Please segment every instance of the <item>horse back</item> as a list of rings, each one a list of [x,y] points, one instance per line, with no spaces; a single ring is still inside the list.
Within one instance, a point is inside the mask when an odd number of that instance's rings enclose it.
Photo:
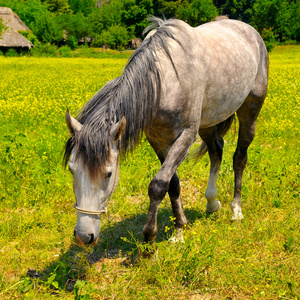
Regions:
[[[183,126],[208,127],[213,126],[227,119],[239,108],[256,85],[261,92],[266,91],[268,62],[268,57],[265,45],[257,31],[250,26],[242,22],[234,20],[224,20],[212,22],[193,28],[181,21],[172,20],[171,28],[177,40],[168,39],[169,46],[173,61],[171,65],[169,58],[162,53],[157,54],[158,61],[157,65],[161,70],[163,83],[162,95],[157,123],[169,128],[174,124],[179,128]]]

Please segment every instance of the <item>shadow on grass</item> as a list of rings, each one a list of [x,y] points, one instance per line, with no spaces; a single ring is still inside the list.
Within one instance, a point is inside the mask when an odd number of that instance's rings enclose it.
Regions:
[[[125,259],[131,257],[134,251],[137,253],[137,247],[142,241],[143,237],[142,233],[143,227],[146,221],[147,216],[145,213],[129,217],[117,223],[110,222],[109,219],[104,222],[104,228],[101,230],[99,240],[96,246],[84,248],[77,246],[75,240],[66,252],[62,252],[57,260],[53,262],[43,270],[39,270],[41,282],[46,284],[50,288],[58,288],[68,291],[72,291],[77,280],[84,280],[88,269],[94,264],[106,258],[117,258],[121,256]],[[171,209],[167,209],[161,208],[158,214],[158,234],[155,241],[158,243],[165,241],[169,237],[164,230],[166,226],[173,226],[169,218],[173,216]],[[185,212],[189,225],[193,224],[198,219],[207,218],[206,213],[200,210],[186,209]]]

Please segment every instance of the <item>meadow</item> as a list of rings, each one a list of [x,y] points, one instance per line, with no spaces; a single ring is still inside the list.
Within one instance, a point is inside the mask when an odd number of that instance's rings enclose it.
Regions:
[[[93,248],[80,248],[74,241],[73,232],[76,221],[71,174],[62,166],[63,148],[68,136],[64,118],[67,107],[73,114],[109,80],[121,74],[128,57],[95,59],[79,58],[38,58],[28,57],[10,58],[0,57],[0,291],[0,299],[238,299],[300,299],[300,198],[299,193],[300,171],[300,46],[282,46],[274,49],[270,55],[270,70],[268,95],[258,120],[256,136],[249,150],[248,163],[244,173],[242,197],[244,218],[241,222],[231,223],[230,203],[233,196],[233,178],[232,157],[235,149],[237,136],[234,129],[226,135],[223,160],[218,182],[218,196],[223,208],[215,215],[206,215],[204,194],[209,175],[209,160],[206,154],[197,164],[189,158],[179,167],[179,174],[182,184],[182,197],[185,210],[189,222],[184,231],[185,243],[169,244],[168,239],[172,234],[174,227],[170,203],[167,197],[161,204],[158,219],[159,232],[156,241],[158,252],[156,258],[133,261],[142,242],[142,231],[149,203],[147,192],[148,184],[159,168],[159,161],[144,139],[133,154],[121,160],[119,184],[112,199],[108,204],[108,214],[101,216],[102,228],[98,244]]]

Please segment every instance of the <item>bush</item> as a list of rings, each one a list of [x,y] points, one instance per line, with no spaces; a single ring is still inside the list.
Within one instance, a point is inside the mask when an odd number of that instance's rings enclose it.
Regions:
[[[189,3],[187,2],[178,8],[176,13],[176,17],[182,20],[185,20],[189,25],[194,26],[198,26],[212,20],[218,15],[218,11],[216,7],[214,5],[212,0],[194,0]]]
[[[283,42],[288,40],[300,38],[298,34],[300,31],[299,19],[300,15],[299,1],[277,0],[262,0],[254,2],[253,9],[254,13],[251,24],[263,35],[264,28],[272,28],[272,30],[276,36],[276,41]]]
[[[73,50],[74,50],[78,48],[78,41],[76,37],[74,36],[68,36],[67,41],[67,45]]]
[[[93,41],[92,45],[96,47],[101,47],[104,45],[108,45],[109,48],[116,49],[121,49],[127,45],[130,39],[127,29],[121,26],[117,25],[113,25],[107,30],[103,30],[100,35],[96,36],[94,41]]]
[[[33,26],[33,31],[36,36],[40,42],[45,43],[57,44],[63,40],[63,31],[59,24],[57,24],[55,17],[54,17],[48,12],[47,14],[41,15],[36,18],[36,22],[34,28]]]
[[[264,28],[261,35],[264,41],[268,52],[272,52],[270,51],[275,47],[276,43],[276,36],[272,30],[270,27],[270,29],[266,29]]]
[[[8,57],[18,57],[19,55],[19,54],[14,48],[10,48],[6,53],[5,55]]]
[[[37,46],[31,50],[32,56],[54,57],[58,55],[56,46],[49,44],[45,44]]]
[[[61,57],[72,57],[73,55],[71,49],[68,45],[64,45],[66,46],[62,46],[61,49],[60,47],[58,51]]]

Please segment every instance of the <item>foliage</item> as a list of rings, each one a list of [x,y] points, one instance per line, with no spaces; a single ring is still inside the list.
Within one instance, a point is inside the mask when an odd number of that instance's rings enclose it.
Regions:
[[[116,49],[121,49],[122,45],[126,45],[129,41],[130,37],[126,29],[127,28],[122,27],[118,25],[114,25],[107,29],[108,30],[103,30],[99,36],[96,36],[95,40],[93,42],[93,46],[98,47],[103,47],[104,45],[108,45],[108,47]]]
[[[163,15],[167,17],[168,18],[174,18],[176,15],[177,11],[181,6],[184,1],[182,0],[178,0],[176,1],[158,1],[159,5],[158,3],[159,6],[156,8],[159,13],[159,15]]]
[[[63,14],[63,15],[59,17],[59,22],[62,29],[63,27],[67,34],[67,40],[69,40],[71,36],[73,40],[74,39],[76,39],[77,43],[77,45],[79,40],[86,37],[90,35],[91,31],[89,27],[89,22],[87,17],[86,17],[81,13],[70,15],[72,14]],[[73,43],[74,45],[74,40]]]
[[[72,55],[71,48],[67,45],[63,46],[58,49],[58,51],[61,57],[72,57]]]
[[[14,13],[16,13],[27,26],[32,30],[35,25],[35,20],[40,16],[47,14],[47,6],[43,5],[43,3],[39,0],[28,0],[24,1],[6,0],[0,0],[0,6],[8,7],[12,9]]]
[[[7,52],[6,50],[5,56],[10,57],[15,57],[19,56],[19,53],[13,48],[9,48]]]
[[[69,0],[68,2],[71,10],[76,14],[77,13],[81,13],[86,17],[92,13],[94,10],[95,12],[95,1],[93,0]]]
[[[122,159],[119,184],[108,207],[108,214],[101,217],[102,230],[98,245],[93,248],[81,248],[76,245],[72,234],[76,221],[71,175],[62,166],[62,150],[68,134],[64,118],[67,107],[73,114],[108,81],[120,75],[128,58],[85,59],[0,57],[1,71],[7,75],[0,77],[0,115],[2,119],[0,126],[0,244],[1,250],[0,279],[0,298],[21,299],[117,299],[300,299],[300,287],[299,176],[300,172],[299,125],[299,93],[300,65],[299,46],[275,47],[270,56],[270,75],[268,95],[257,122],[256,136],[249,150],[248,164],[244,174],[243,197],[245,219],[239,223],[230,223],[233,183],[232,156],[236,146],[236,138],[230,132],[226,137],[223,159],[218,181],[218,196],[223,206],[217,214],[209,216],[205,214],[205,201],[204,192],[207,184],[209,171],[209,159],[206,154],[197,164],[187,158],[178,170],[181,179],[183,204],[189,222],[184,231],[185,243],[171,244],[167,242],[174,227],[169,198],[161,203],[158,218],[159,233],[155,242],[158,249],[157,258],[132,262],[141,245],[142,231],[148,208],[147,186],[159,168],[159,161],[144,138],[133,154]],[[84,46],[75,51],[92,51]]]
[[[111,37],[110,31],[112,27],[126,28],[129,38],[142,37],[142,32],[148,24],[147,18],[152,15],[169,18],[179,18],[185,20],[192,26],[196,26],[212,20],[217,14],[226,15],[230,18],[244,21],[254,26],[258,31],[270,40],[270,29],[277,42],[300,41],[300,4],[299,0],[213,0],[137,0],[82,0],[28,0],[24,1],[18,0],[0,0],[0,6],[6,6],[12,8],[32,31],[41,43],[52,43],[59,47],[66,42],[73,48],[80,44],[83,38],[89,37],[89,39],[95,40],[94,44],[99,44],[99,39],[105,37],[108,42]],[[121,38],[123,44],[105,42],[113,47],[126,47],[128,38]],[[265,41],[270,44],[269,40]]]
[[[48,10],[51,12],[55,13],[57,15],[69,13],[71,13],[70,7],[68,1],[69,0],[40,0],[46,4]]]
[[[78,46],[78,41],[75,36],[68,35],[66,42],[68,46],[69,47],[71,47],[69,48],[73,50],[76,49]]]
[[[101,34],[102,30],[106,30],[110,27],[116,24],[121,24],[121,15],[122,3],[118,1],[114,0],[113,0],[108,4],[103,4],[102,9],[98,10],[96,10],[89,16],[93,32],[96,34]]]
[[[253,15],[253,4],[258,1],[254,0],[243,0],[239,1],[235,0],[226,0],[224,4],[220,6],[220,13],[223,15],[228,15],[230,18],[239,20],[243,21],[247,23],[251,23]]]
[[[212,0],[194,0],[190,3],[187,2],[189,1],[185,1],[182,6],[179,7],[176,12],[176,17],[185,21],[190,24],[190,25],[195,27],[210,21],[215,18],[218,14],[217,8],[214,6]]]
[[[276,43],[276,37],[274,33],[271,28],[269,29],[265,29],[265,27],[262,31],[261,35],[264,41],[268,52],[272,52],[270,51],[275,47]]]
[[[25,31],[19,30],[18,32],[24,36],[26,38],[35,46],[41,45],[40,44],[40,43],[36,36],[34,35],[32,31]]]
[[[50,13],[46,13],[46,14],[38,16],[35,21],[35,25],[33,29],[33,31],[36,36],[39,40],[40,42],[45,43],[57,43],[61,41],[63,37],[63,32],[61,28],[57,23],[54,18]]]
[[[253,23],[261,33],[265,28],[272,28],[273,33],[278,37],[280,41],[295,39],[299,42],[300,38],[299,34],[300,32],[300,0],[293,1],[285,0],[259,0],[254,4],[253,9],[254,10]]]
[[[141,37],[143,30],[147,27],[148,23],[147,19],[149,15],[153,15],[153,8],[152,10],[153,5],[152,0],[123,0],[123,5],[121,13],[122,22],[128,29],[128,31],[138,37]]]
[[[3,22],[3,21],[0,17],[0,39],[1,37],[1,36],[5,31],[7,28]]]
[[[35,46],[31,51],[32,55],[34,56],[41,57],[39,56],[48,57],[53,57],[57,56],[57,49],[55,45],[47,44],[42,44]]]

